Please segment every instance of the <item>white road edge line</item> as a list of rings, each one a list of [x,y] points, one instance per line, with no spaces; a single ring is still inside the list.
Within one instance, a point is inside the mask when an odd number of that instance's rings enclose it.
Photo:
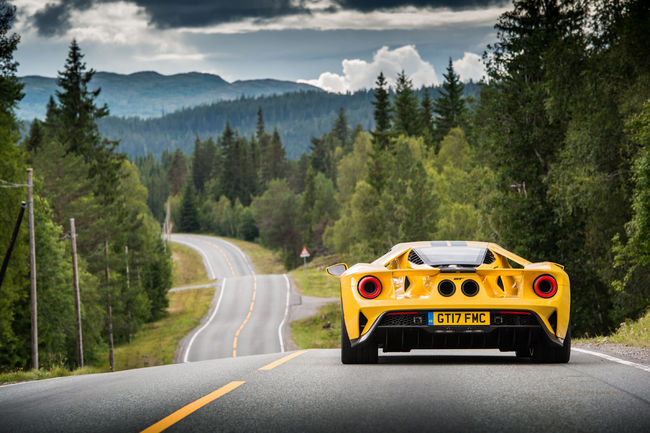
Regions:
[[[287,274],[283,274],[287,284],[287,288],[286,301],[284,316],[282,321],[279,326],[278,331],[278,335],[280,343],[281,352],[285,352],[285,349],[282,334],[282,329],[286,321],[288,315],[290,296],[290,282],[288,278]]]
[[[206,323],[193,335],[188,344],[183,357],[183,363],[187,363],[190,350],[193,343],[196,338],[211,322],[214,318],[219,308],[221,302],[225,287],[226,278],[222,279],[222,283],[218,300],[214,310],[212,314]]]
[[[650,373],[650,366],[644,365],[629,361],[625,360],[609,355],[601,353],[579,348],[572,348],[572,351],[575,351],[603,358],[610,361],[640,369]]]
[[[209,273],[208,278],[211,280],[217,278],[207,256],[203,250],[198,248],[197,246],[188,242],[175,239],[171,239],[171,241],[185,245],[199,252],[202,256],[204,262],[204,266],[205,266]]]

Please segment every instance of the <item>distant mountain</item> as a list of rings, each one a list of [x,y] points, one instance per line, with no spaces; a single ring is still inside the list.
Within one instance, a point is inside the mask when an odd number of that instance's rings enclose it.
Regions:
[[[254,98],[244,98],[184,109],[158,118],[144,119],[111,117],[100,119],[99,124],[100,132],[105,136],[112,139],[120,139],[120,150],[130,155],[144,155],[151,152],[158,157],[165,149],[172,150],[179,148],[188,154],[192,152],[196,136],[205,139],[221,135],[227,121],[241,134],[249,137],[255,132],[257,108],[262,107],[267,131],[271,132],[277,128],[283,142],[287,156],[292,159],[298,159],[303,152],[309,152],[312,137],[319,137],[324,133],[330,131],[341,107],[345,110],[351,128],[358,123],[366,130],[374,128],[373,105],[373,90],[357,92],[353,94],[336,94],[319,91],[300,92]],[[470,82],[465,84],[465,94],[476,97],[479,91],[479,85]],[[429,89],[429,95],[435,99],[439,94],[439,89],[434,87]],[[422,90],[415,92],[421,96]]]
[[[112,116],[123,116],[157,117],[185,108],[227,100],[232,100],[245,97],[251,98],[267,95],[278,95],[290,92],[307,91],[324,92],[319,88],[306,84],[269,79],[233,81],[231,84],[217,75],[193,72],[173,75],[162,75],[156,72],[146,71],[127,75],[105,72],[96,72],[90,85],[92,90],[100,86],[102,90],[98,100],[99,104],[107,103]],[[19,105],[17,112],[19,118],[30,120],[34,118],[43,118],[49,97],[55,94],[57,79],[39,76],[26,76],[20,78],[25,85],[24,90],[25,96]]]

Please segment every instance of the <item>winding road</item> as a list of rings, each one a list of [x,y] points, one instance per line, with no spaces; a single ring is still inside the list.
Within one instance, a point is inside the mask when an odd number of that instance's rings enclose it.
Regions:
[[[249,259],[234,246],[220,239],[175,234],[174,241],[188,244],[201,251],[211,277],[219,278],[212,309],[202,324],[187,337],[180,350],[189,362],[110,373],[52,379],[0,386],[0,432],[210,432],[349,432],[439,431],[444,432],[646,432],[650,431],[650,366],[575,347],[569,364],[538,365],[495,350],[436,350],[399,354],[381,354],[377,365],[341,365],[339,349],[281,352],[287,341],[282,331],[286,323],[288,281],[284,275],[256,275]]]
[[[232,243],[216,237],[196,235],[175,234],[171,236],[172,241],[189,246],[199,252],[203,259],[209,279],[218,279],[214,299],[210,311],[200,326],[181,342],[179,361],[188,362],[230,357],[281,352],[285,351],[286,329],[291,290],[290,282],[286,275],[257,275],[249,257]]]

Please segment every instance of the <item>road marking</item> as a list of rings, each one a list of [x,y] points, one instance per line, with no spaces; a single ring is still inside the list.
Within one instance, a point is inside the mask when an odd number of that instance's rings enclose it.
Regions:
[[[208,242],[219,250],[224,257],[232,273],[233,278],[235,275],[236,277],[236,274],[234,268],[231,263],[227,255],[224,250],[215,243],[211,241],[208,241]]]
[[[256,273],[255,272],[251,263],[250,264],[250,259],[239,247],[228,241],[222,238],[217,238],[221,241],[235,249],[241,256],[245,263],[249,269],[251,275]]]
[[[307,352],[307,350],[301,350],[303,351],[298,351],[290,354],[286,356],[268,364],[258,369],[258,370],[267,371],[272,369],[290,360]]]
[[[140,433],[154,433],[161,432],[194,412],[202,407],[215,400],[232,391],[245,383],[245,381],[233,381],[183,407],[144,430]]]
[[[211,323],[215,316],[219,308],[223,295],[225,288],[225,284],[226,280],[225,277],[222,281],[222,283],[218,300],[214,310],[212,314],[206,323],[194,334],[189,342],[184,354],[183,359],[183,363],[188,362],[188,358],[191,347],[194,341],[199,334]]]
[[[290,283],[287,274],[283,274],[287,284],[286,301],[285,310],[284,314],[283,319],[278,328],[278,335],[280,343],[281,352],[285,352],[284,344],[283,339],[282,333],[282,329],[286,321],[288,315],[290,296]]]
[[[248,321],[252,313],[254,307],[256,295],[257,282],[256,275],[253,275],[254,284],[252,297],[251,302],[248,313],[246,317],[236,333],[233,342],[233,349],[232,356],[237,358],[237,350],[238,338],[241,332]]]
[[[201,254],[204,262],[204,265],[208,271],[209,274],[208,277],[211,280],[215,279],[216,275],[205,252],[196,245],[188,242],[176,239],[172,239],[172,243],[173,242],[179,243],[190,247]]]
[[[646,371],[646,372],[650,372],[650,366],[640,364],[625,360],[609,355],[605,354],[584,349],[576,348],[572,348],[572,351],[575,351],[603,358],[610,361],[629,366]]]

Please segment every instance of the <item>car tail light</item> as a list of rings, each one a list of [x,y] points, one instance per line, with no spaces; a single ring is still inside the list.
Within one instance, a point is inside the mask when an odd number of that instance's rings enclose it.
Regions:
[[[372,299],[377,297],[381,293],[382,287],[381,282],[376,277],[372,276],[365,276],[359,281],[358,286],[358,290],[361,296],[368,299]]]
[[[547,275],[540,276],[534,281],[533,286],[534,292],[539,296],[543,298],[551,298],[556,294],[557,290],[557,283],[554,277]]]

